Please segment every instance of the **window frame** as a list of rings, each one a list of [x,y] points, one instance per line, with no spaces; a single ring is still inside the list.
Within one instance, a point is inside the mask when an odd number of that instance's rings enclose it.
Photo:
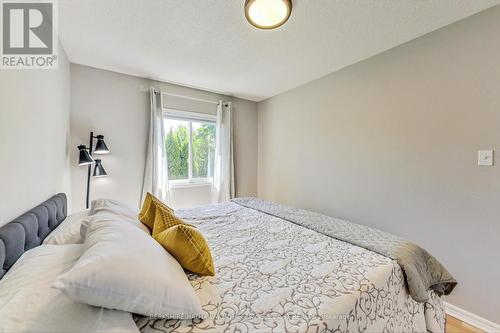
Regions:
[[[183,121],[188,121],[188,132],[189,138],[188,179],[169,180],[169,186],[172,188],[180,188],[199,187],[211,185],[213,184],[213,177],[199,178],[193,178],[192,169],[193,156],[192,141],[192,122],[210,123],[216,126],[217,116],[215,115],[194,112],[167,108],[163,108],[163,121],[171,119]]]

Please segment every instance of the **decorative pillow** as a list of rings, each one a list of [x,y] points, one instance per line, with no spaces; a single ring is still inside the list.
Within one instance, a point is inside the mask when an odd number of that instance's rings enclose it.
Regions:
[[[52,232],[45,238],[42,244],[62,245],[69,244],[78,244],[83,242],[80,232],[80,230],[82,223],[88,215],[88,211],[81,211],[67,216],[65,220]]]
[[[141,210],[139,214],[139,220],[145,225],[152,231],[154,227],[154,223],[156,215],[156,211],[157,207],[162,207],[163,209],[173,213],[173,209],[172,209],[166,205],[150,193],[148,192],[144,200]]]
[[[72,299],[96,306],[100,306],[111,309],[116,309],[148,316],[152,315],[167,318],[190,318],[202,316],[202,311],[200,303],[182,268],[177,261],[156,242],[148,233],[144,232],[132,224],[117,220],[113,220],[111,214],[98,214],[89,218],[87,226],[87,234],[84,243],[84,253],[72,269],[57,278],[52,286],[63,292]]]
[[[166,208],[158,204],[156,211],[152,233],[153,238],[158,234],[168,229],[177,225],[184,224],[184,222],[173,214],[171,210],[164,209]]]
[[[210,250],[206,241],[196,228],[185,224],[177,224],[157,234],[154,237],[180,264],[184,268],[194,273],[204,275],[215,276],[215,271],[213,261]]]

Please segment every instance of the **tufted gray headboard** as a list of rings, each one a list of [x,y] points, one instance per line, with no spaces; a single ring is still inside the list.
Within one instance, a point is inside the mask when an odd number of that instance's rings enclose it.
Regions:
[[[8,271],[24,252],[41,244],[45,237],[61,223],[67,217],[67,198],[64,192],[56,195],[5,225],[0,228],[0,278]]]

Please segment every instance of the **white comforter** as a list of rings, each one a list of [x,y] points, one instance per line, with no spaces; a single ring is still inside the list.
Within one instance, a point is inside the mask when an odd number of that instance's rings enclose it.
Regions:
[[[200,277],[190,273],[189,278],[202,302],[205,318],[201,320],[176,320],[136,317],[136,323],[142,332],[428,332],[444,332],[444,313],[441,301],[434,292],[430,292],[430,302],[417,303],[410,296],[406,288],[402,270],[395,261],[371,251],[335,239],[298,225],[233,203],[223,204],[176,212],[189,223],[196,225],[207,239],[215,261],[216,277]]]
[[[22,256],[0,281],[0,332],[62,332],[84,332],[88,333],[97,332],[118,332],[139,332],[130,313],[94,307],[72,300],[51,286],[56,277],[72,267],[82,253],[82,245],[78,244],[70,245],[42,245],[25,252]]]

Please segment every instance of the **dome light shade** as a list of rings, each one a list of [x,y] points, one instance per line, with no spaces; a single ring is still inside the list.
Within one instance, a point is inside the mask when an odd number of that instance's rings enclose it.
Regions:
[[[94,153],[97,154],[105,154],[109,153],[109,150],[104,141],[104,136],[102,135],[98,135],[97,137],[96,135],[97,141]]]
[[[79,164],[80,166],[87,165],[91,164],[95,162],[89,153],[88,148],[85,147],[87,146],[81,145],[79,147],[78,145],[79,153]]]
[[[93,177],[104,177],[108,175],[103,167],[100,159],[96,159],[95,162],[95,166],[93,174]]]
[[[292,11],[292,0],[246,0],[245,5],[245,15],[250,24],[261,29],[273,29],[279,27],[288,21]]]

